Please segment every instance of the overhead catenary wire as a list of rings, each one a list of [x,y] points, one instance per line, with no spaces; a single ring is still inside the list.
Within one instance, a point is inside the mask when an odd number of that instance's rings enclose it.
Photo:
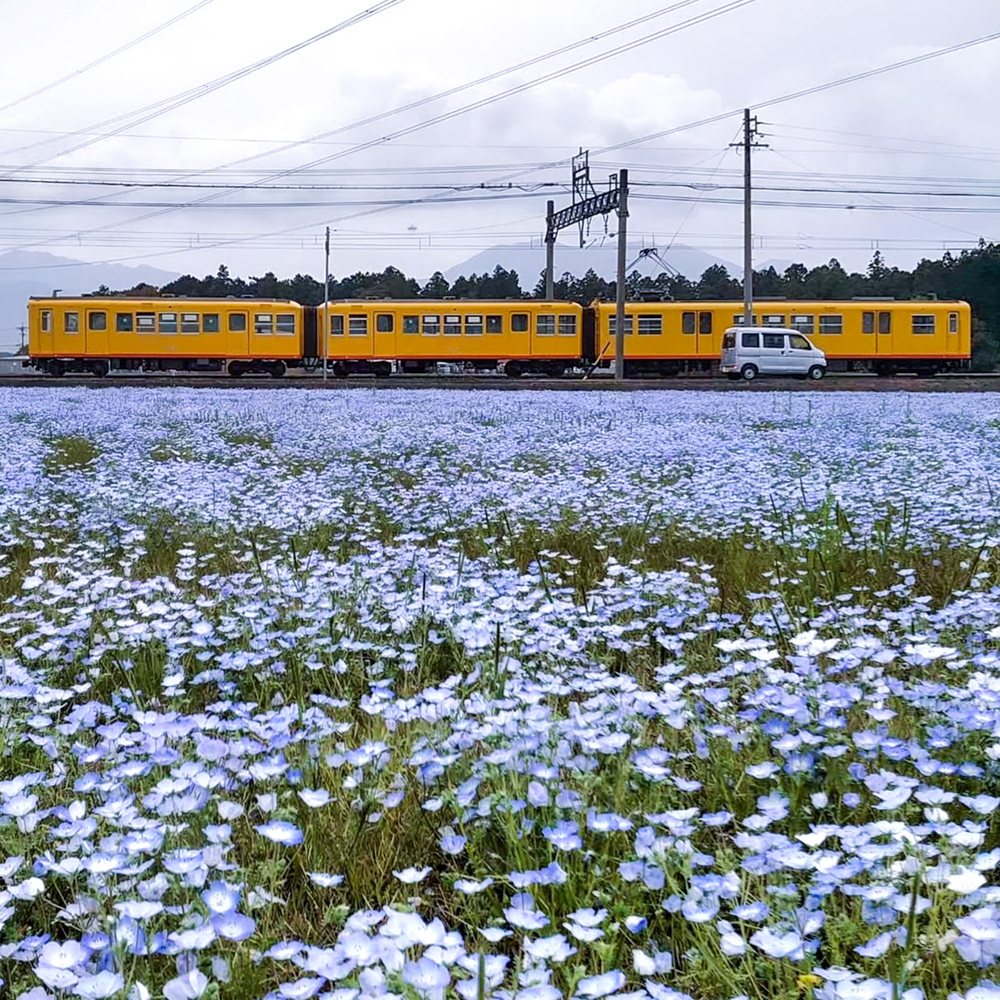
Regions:
[[[79,77],[89,71],[148,40],[214,2],[216,0],[199,0],[199,2],[164,22],[73,71],[18,98],[0,106],[0,113],[7,111]]]

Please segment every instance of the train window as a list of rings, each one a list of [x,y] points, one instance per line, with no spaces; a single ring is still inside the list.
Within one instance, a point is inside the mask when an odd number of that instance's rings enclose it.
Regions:
[[[197,334],[201,332],[200,318],[200,314],[196,313],[182,313],[180,319],[180,328],[182,334]]]
[[[460,336],[462,332],[462,317],[459,315],[445,315],[444,320],[444,336]]]
[[[469,336],[481,336],[484,330],[483,323],[483,318],[481,314],[470,314],[465,317],[465,333]]]
[[[41,331],[47,333],[52,331],[52,310],[41,310],[40,319]]]
[[[842,315],[821,315],[819,318],[819,333],[825,335],[838,335],[843,333],[843,319]]]
[[[734,315],[733,320],[733,326],[740,326],[744,325],[744,318],[743,313]],[[750,326],[758,326],[758,314],[752,314]]]
[[[422,333],[426,336],[437,336],[440,332],[440,316],[436,315],[424,315],[422,318]]]
[[[228,330],[231,332],[245,332],[247,329],[247,317],[245,313],[230,313],[228,316]]]
[[[348,332],[350,336],[368,336],[368,316],[365,314],[350,314],[348,320]]]
[[[130,313],[116,313],[116,332],[133,332],[133,315]]]
[[[862,334],[874,334],[875,330],[875,313],[871,311],[866,311],[862,313]]]
[[[342,336],[344,333],[344,317],[341,315],[330,315],[330,336]]]
[[[957,334],[959,331],[959,318],[957,312],[951,312],[949,315],[949,328],[948,332],[952,334]]]
[[[638,316],[638,332],[640,336],[645,335],[653,336],[662,334],[662,316],[653,314]]]
[[[694,335],[695,331],[695,312],[684,312],[682,315],[682,333],[686,335]]]
[[[554,336],[556,331],[556,317],[553,315],[541,315],[536,317],[536,335],[541,336]]]
[[[511,317],[511,332],[527,332],[529,328],[528,314],[524,313],[514,313]]]
[[[575,336],[577,331],[577,317],[571,314],[569,315],[559,315],[558,320],[558,332],[560,336]]]
[[[64,332],[69,333],[75,333],[79,332],[79,313],[74,311],[75,312],[66,312],[64,315]]]
[[[203,329],[205,333],[218,333],[220,329],[220,315],[215,313],[203,314]]]
[[[93,311],[88,313],[88,329],[92,331],[105,331],[107,328],[107,313],[102,311]]]
[[[254,333],[257,335],[271,335],[273,332],[273,314],[254,314]]]
[[[759,348],[760,344],[760,335],[756,332],[746,332],[741,334],[741,346],[744,348]]]
[[[916,335],[935,334],[935,316],[932,314],[914,314],[912,318],[912,332]]]
[[[277,314],[276,319],[276,331],[278,335],[287,336],[291,336],[295,334],[295,318],[294,314]]]
[[[376,332],[383,333],[392,333],[394,330],[394,318],[393,314],[388,314],[382,313],[376,315]]]
[[[881,311],[878,316],[878,333],[887,335],[891,333],[891,322],[892,314],[887,311]]]
[[[162,334],[176,334],[178,331],[177,313],[161,313],[159,316],[159,332]]]
[[[785,338],[784,334],[763,333],[763,347],[766,349],[776,349],[783,350],[785,347]]]
[[[503,315],[487,315],[486,320],[486,332],[489,334],[503,334]]]
[[[785,327],[785,314],[765,314],[762,318],[762,325],[766,327]]]
[[[713,328],[713,317],[711,312],[704,311],[699,314],[699,333],[702,335],[711,335]]]
[[[815,329],[815,320],[814,315],[808,314],[792,314],[790,324],[792,328],[804,334],[813,334]]]
[[[407,315],[403,317],[403,334],[418,334],[420,328],[419,317],[415,315]]]
[[[609,336],[616,336],[617,324],[617,317],[613,315],[609,317]],[[625,335],[627,336],[633,333],[633,316],[626,316],[625,321]]]
[[[155,327],[156,314],[152,312],[140,312],[136,314],[136,332],[140,334],[153,334],[156,332]]]

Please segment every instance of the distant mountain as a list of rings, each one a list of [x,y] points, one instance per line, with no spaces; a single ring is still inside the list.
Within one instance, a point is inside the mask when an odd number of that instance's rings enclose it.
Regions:
[[[461,275],[492,273],[498,265],[517,272],[522,288],[528,291],[532,290],[545,266],[545,247],[521,245],[495,247],[481,252],[444,272],[444,276],[452,282]],[[556,244],[554,258],[554,269],[557,280],[565,271],[581,278],[591,268],[604,279],[613,280],[617,273],[617,247],[613,240],[602,246],[583,248]],[[695,281],[712,265],[724,265],[732,276],[739,277],[742,273],[742,267],[692,247],[675,245],[668,251],[661,251],[662,258],[680,273]],[[651,259],[645,257],[628,270],[654,277],[665,269]],[[642,245],[629,246],[627,263],[630,264],[638,258]]]
[[[60,289],[59,295],[77,295],[95,291],[102,283],[113,289],[125,289],[143,283],[159,286],[174,280],[178,274],[146,266],[129,266],[118,264],[94,264],[37,251],[12,251],[0,255],[0,348],[20,344],[20,335],[17,328],[26,321],[26,302],[29,297],[51,295],[54,289]]]

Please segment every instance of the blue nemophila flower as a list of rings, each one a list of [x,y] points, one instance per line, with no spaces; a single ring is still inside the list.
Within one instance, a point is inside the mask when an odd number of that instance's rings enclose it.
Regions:
[[[223,914],[233,911],[239,905],[241,894],[239,889],[224,882],[216,881],[201,893],[201,898],[211,914]]]
[[[773,958],[788,958],[792,961],[801,961],[804,957],[804,941],[797,931],[790,931],[782,933],[775,932],[769,928],[764,928],[751,935],[750,943]]]
[[[331,800],[331,796],[328,790],[324,789],[313,790],[307,789],[301,789],[297,792],[299,796],[305,804],[313,808],[317,808],[328,804]]]
[[[602,974],[584,978],[577,985],[577,994],[589,998],[600,998],[616,992],[626,984],[626,976],[620,970],[613,970]]]
[[[544,827],[542,831],[544,837],[558,849],[568,851],[582,849],[582,839],[579,834],[579,824],[573,821],[561,820],[553,827]]]
[[[491,886],[494,881],[490,876],[480,881],[476,881],[467,879],[457,879],[454,884],[454,888],[463,894],[470,895],[476,894],[483,891]]]
[[[213,914],[211,918],[211,925],[216,934],[221,938],[234,941],[243,941],[253,933],[256,927],[255,921],[250,917],[235,911],[228,911],[220,914]]]
[[[196,1000],[203,995],[209,984],[208,978],[196,968],[167,981],[163,987],[163,994],[166,1000]]]
[[[405,884],[415,884],[421,882],[432,870],[430,866],[422,868],[410,867],[400,871],[393,870],[393,874],[397,879]]]
[[[418,994],[431,1000],[440,1000],[444,997],[445,991],[451,981],[451,975],[446,968],[426,957],[413,962],[407,962],[403,968],[402,975],[403,981],[412,987]]]
[[[329,888],[337,886],[343,883],[344,879],[344,875],[331,874],[319,872],[310,872],[308,874],[311,881],[315,884],[325,888]]]
[[[294,846],[303,843],[303,835],[300,829],[293,823],[281,820],[274,820],[264,824],[256,825],[255,830],[260,834],[273,842],[287,846]]]
[[[279,985],[274,995],[285,1000],[308,1000],[319,992],[326,984],[326,979],[315,977],[304,977],[294,981],[285,982]]]

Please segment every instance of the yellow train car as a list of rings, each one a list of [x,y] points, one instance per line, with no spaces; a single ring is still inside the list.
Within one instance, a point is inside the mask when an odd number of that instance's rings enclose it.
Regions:
[[[338,300],[317,307],[318,357],[327,359],[337,377],[367,372],[388,376],[396,361],[403,372],[416,373],[429,371],[439,362],[468,363],[478,370],[493,370],[501,363],[509,376],[531,373],[559,376],[581,360],[584,309],[576,303],[533,300],[410,300]]]
[[[826,354],[830,371],[869,370],[885,376],[898,371],[928,374],[947,369],[967,367],[971,354],[972,315],[970,306],[965,301],[856,299],[839,301],[793,300],[759,300],[754,303],[753,325],[793,328],[805,334]],[[711,369],[717,364],[724,330],[743,323],[742,303],[735,301],[629,302],[626,306],[625,354],[626,374],[673,374],[686,369]],[[609,366],[615,358],[615,303],[595,302],[592,307],[595,319],[595,352],[601,366]]]
[[[299,303],[277,300],[166,298],[144,299],[130,298],[81,297],[77,298],[32,298],[28,304],[28,340],[30,365],[54,376],[76,371],[104,375],[113,370],[163,371],[168,370],[228,371],[233,377],[253,372],[279,377],[288,367],[301,364],[307,313]]]

